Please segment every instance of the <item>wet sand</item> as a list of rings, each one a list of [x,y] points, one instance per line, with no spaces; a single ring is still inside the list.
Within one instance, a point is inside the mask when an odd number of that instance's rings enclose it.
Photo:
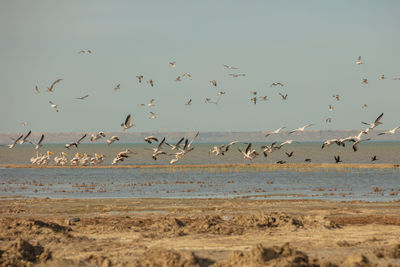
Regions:
[[[44,266],[312,266],[400,266],[400,201],[379,203],[353,202],[336,202],[309,200],[195,199],[35,199],[2,197],[0,201],[0,265],[14,264],[21,266],[36,264]]]
[[[186,164],[182,165],[154,164],[122,165],[97,165],[77,166],[67,165],[63,166],[53,165],[43,165],[21,164],[0,164],[0,168],[99,168],[97,169],[110,168],[132,169],[139,168],[183,168],[187,169],[196,168],[248,168],[271,169],[302,169],[325,168],[333,169],[334,168],[338,169],[343,168],[356,168],[363,169],[367,168],[376,169],[387,169],[400,168],[400,164],[382,163],[373,164],[369,163],[342,163],[338,164],[332,163],[296,163],[274,164],[246,163],[240,164]]]

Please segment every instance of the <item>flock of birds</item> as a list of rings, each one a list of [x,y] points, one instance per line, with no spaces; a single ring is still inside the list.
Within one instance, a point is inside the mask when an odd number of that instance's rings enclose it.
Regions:
[[[165,137],[160,141],[156,136],[148,136],[143,140],[150,144],[158,142],[157,146],[152,148],[152,157],[155,161],[161,155],[173,156],[169,163],[173,165],[194,149],[192,145],[195,139],[200,135],[198,131],[190,141],[184,137],[174,144],[167,143]],[[362,122],[367,128],[359,132],[358,135],[335,139],[326,140],[322,145],[321,150],[334,144],[344,148],[346,143],[352,143],[352,147],[355,153],[358,149],[357,145],[362,142],[372,139],[362,137],[369,134],[369,132],[382,123],[383,112],[377,117],[375,121],[370,123]],[[41,147],[45,136],[42,134],[36,143],[29,140],[31,130],[27,134],[18,136],[17,138],[10,138],[14,140],[8,147],[12,150],[17,144],[21,144],[29,143],[33,144],[36,154],[31,160],[31,164],[46,165],[50,163],[53,152],[39,153]],[[94,165],[103,163],[106,155],[97,153],[93,156],[86,153],[76,153],[72,159],[67,158],[68,154],[62,151],[59,156],[55,156],[53,160],[58,165],[66,165],[69,163],[72,165]],[[284,146],[298,141],[290,139],[278,144],[275,142],[269,145],[261,145],[262,153],[266,158],[270,154],[281,149]],[[252,148],[252,143],[243,143],[247,145],[244,150],[237,148],[245,160],[251,161],[261,154]],[[239,142],[237,140],[229,143],[218,146],[214,146],[209,150],[209,154],[213,154],[217,156],[222,156],[226,154],[231,146]],[[127,149],[120,152],[113,158],[112,163],[114,165],[125,160],[131,155],[135,153]],[[125,131],[136,126],[133,122],[130,113],[121,124],[122,131]],[[252,91],[250,101],[257,105],[257,100],[265,101],[269,100],[267,96],[257,96],[257,91]],[[73,147],[78,148],[79,144],[89,135],[84,134],[80,139],[64,145],[68,150]],[[90,135],[90,141],[93,142],[102,138],[106,138],[106,134],[102,131]],[[306,128],[313,126],[311,123],[287,132],[287,135],[304,132]],[[217,93],[218,99],[213,101],[210,97],[205,99],[205,103],[218,104],[220,99],[226,92],[221,91]],[[267,132],[264,137],[267,137],[281,133],[285,127],[281,127],[273,131]],[[55,86],[64,79],[56,79],[47,89],[48,92],[54,92]],[[185,73],[175,79],[178,82],[185,78],[192,80],[192,74]],[[106,142],[108,146],[119,140],[119,136],[111,136]],[[378,133],[378,135],[391,134],[395,134],[400,127],[399,126],[394,129]],[[59,112],[58,105],[50,100],[48,104],[57,112]],[[274,87],[284,87],[283,82],[274,82],[269,86]],[[247,75],[243,73],[230,73],[229,75],[235,78]],[[81,50],[78,54],[92,54],[92,50]],[[235,70],[239,68],[228,65],[222,65],[228,70]],[[151,78],[145,82],[152,87],[156,84]],[[288,99],[288,94],[279,93],[283,101]],[[151,107],[155,105],[155,99],[151,99],[147,105]],[[360,55],[355,63],[359,65],[363,64],[362,60]],[[137,75],[138,82],[142,83],[144,75]],[[156,114],[151,111],[149,119],[156,119]],[[339,94],[331,96],[339,102],[341,98]],[[334,157],[336,163],[342,162],[339,155]],[[217,87],[217,80],[210,80],[212,86]],[[175,68],[177,62],[169,62],[170,67]],[[35,93],[40,94],[39,86],[35,86]],[[89,95],[76,98],[79,100],[85,100]],[[293,157],[293,152],[286,152],[287,157]],[[114,87],[115,92],[120,89],[120,83]],[[191,105],[193,99],[189,99],[185,105]],[[376,154],[370,159],[373,161],[377,160]],[[366,78],[361,83],[367,85],[368,81]],[[166,145],[171,149],[167,152],[164,148]],[[386,79],[385,75],[381,75],[379,79]],[[333,106],[329,104],[329,110],[333,111]],[[306,158],[305,162],[311,162],[311,158]],[[331,118],[327,118],[325,122],[331,122]],[[281,160],[276,163],[285,163],[285,161]],[[361,108],[367,108],[366,103]],[[138,106],[147,106],[142,103]],[[393,78],[396,80],[400,80],[400,78]]]

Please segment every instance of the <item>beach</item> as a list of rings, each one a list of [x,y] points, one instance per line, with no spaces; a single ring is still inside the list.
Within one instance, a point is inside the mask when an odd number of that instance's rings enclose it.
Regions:
[[[400,201],[386,202],[299,200],[259,200],[244,198],[222,199],[194,199],[126,198],[109,199],[105,198],[87,199],[64,199],[3,197],[0,201],[0,266],[28,266],[36,263],[42,266],[277,266],[400,266]]]

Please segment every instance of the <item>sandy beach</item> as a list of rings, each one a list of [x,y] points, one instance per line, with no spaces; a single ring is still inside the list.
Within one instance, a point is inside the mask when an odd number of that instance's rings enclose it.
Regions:
[[[369,203],[365,202],[334,202],[314,200],[287,200],[213,199],[53,199],[10,198],[3,197],[0,201],[0,266],[28,266],[38,264],[42,266],[400,266],[400,202]]]

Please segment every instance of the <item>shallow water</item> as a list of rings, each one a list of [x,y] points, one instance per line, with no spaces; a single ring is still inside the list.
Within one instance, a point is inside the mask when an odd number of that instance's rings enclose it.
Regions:
[[[354,152],[349,144],[344,148],[333,145],[327,148],[321,149],[322,142],[302,142],[284,146],[282,149],[271,154],[266,158],[262,155],[261,142],[252,145],[261,155],[252,162],[261,163],[274,163],[279,160],[296,163],[304,162],[305,158],[309,158],[315,163],[334,163],[334,155],[340,155],[343,162],[350,163],[370,163],[372,155],[377,155],[378,160],[377,163],[400,163],[400,142],[365,142],[359,144],[359,151]],[[48,150],[58,154],[62,151],[67,152],[71,159],[76,152],[94,154],[94,153],[105,154],[106,158],[103,165],[110,165],[113,158],[119,152],[129,148],[135,153],[119,165],[130,164],[169,164],[169,161],[174,157],[170,155],[161,155],[157,161],[153,160],[151,156],[152,152],[150,149],[156,145],[142,144],[114,144],[111,146],[100,144],[82,144],[77,148],[65,149],[63,145],[58,144],[52,145],[44,145],[41,150],[41,154]],[[208,149],[217,144],[205,144],[194,144],[195,149],[176,164],[205,164],[228,163],[244,163],[243,156],[239,153],[238,148],[245,149],[247,144],[236,144],[223,156],[208,155]],[[0,147],[0,164],[30,164],[30,158],[36,154],[31,144],[25,145],[18,145],[13,149],[8,149],[6,146]],[[284,152],[294,152],[292,157],[288,158]],[[169,153],[169,149],[165,146],[165,151]]]
[[[400,171],[396,169],[320,169],[276,170],[239,168],[223,169],[158,169],[40,169],[0,169],[0,196],[16,196],[62,198],[151,198],[155,197],[168,198],[216,198],[251,197],[271,199],[309,199],[342,200],[387,201],[399,200],[400,186]]]

